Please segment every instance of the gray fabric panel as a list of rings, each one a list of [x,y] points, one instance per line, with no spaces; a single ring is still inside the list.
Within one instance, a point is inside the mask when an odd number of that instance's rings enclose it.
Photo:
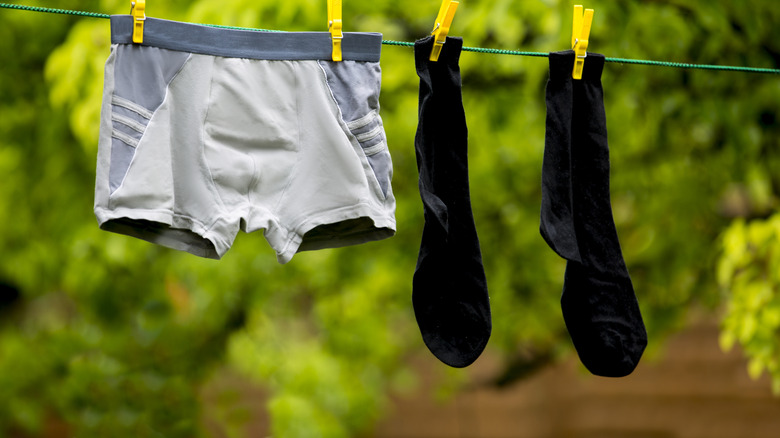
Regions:
[[[153,112],[161,105],[165,96],[167,86],[189,57],[189,53],[173,51],[152,47],[145,47],[137,45],[118,45],[113,48],[116,52],[116,64],[114,72],[115,87],[114,94],[118,96],[131,101]]]
[[[144,41],[141,45],[216,56],[273,60],[330,60],[332,56],[332,42],[329,32],[272,32],[219,28],[195,24],[165,20],[147,17],[144,26]],[[344,32],[342,43],[343,60],[368,61],[378,62],[380,58],[382,35],[377,33]],[[133,19],[128,15],[112,15],[111,20],[112,44],[132,44]]]
[[[112,138],[111,154],[111,158],[109,176],[109,180],[110,192],[113,193],[121,184],[128,170],[136,149],[133,147],[116,138]]]
[[[392,166],[391,157],[388,150],[384,150],[376,154],[367,157],[368,161],[372,168],[384,195],[386,197],[391,183],[392,171]]]
[[[368,161],[376,177],[384,196],[387,196],[390,186],[392,174],[392,165],[390,153],[385,147],[376,152],[366,149],[385,144],[385,136],[379,111],[379,98],[381,83],[381,69],[378,62],[355,62],[351,61],[337,62],[329,62],[319,61],[320,65],[324,71],[328,85],[331,90],[345,122],[357,127],[349,131],[357,138],[360,145],[366,153]]]
[[[373,110],[379,110],[379,98],[381,82],[381,69],[378,62],[356,62],[352,61],[336,62],[327,62],[319,61],[320,66],[325,70],[327,82],[332,91],[340,109],[345,122],[350,122],[365,116]]]

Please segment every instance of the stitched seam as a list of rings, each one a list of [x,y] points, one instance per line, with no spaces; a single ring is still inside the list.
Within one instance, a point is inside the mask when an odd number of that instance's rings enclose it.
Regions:
[[[199,134],[201,159],[208,173],[211,185],[211,189],[219,201],[224,211],[227,210],[226,205],[215,180],[208,160],[206,156],[206,140],[207,136],[206,129],[209,118],[210,109],[212,108],[212,101],[215,78],[214,72],[215,68],[216,58],[211,57],[211,65],[209,85],[209,89],[206,95],[207,102],[203,118],[200,124],[200,130]],[[190,59],[193,58],[191,54]]]
[[[335,94],[328,80],[328,76],[327,72],[321,63],[321,61],[316,61],[319,68],[321,70],[324,84],[328,91],[329,95],[338,111],[338,116],[340,120],[347,124],[344,120],[344,116],[340,106],[337,99],[335,98]]]

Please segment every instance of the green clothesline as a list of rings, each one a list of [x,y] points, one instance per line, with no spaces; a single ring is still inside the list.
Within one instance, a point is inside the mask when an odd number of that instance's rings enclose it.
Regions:
[[[698,64],[632,59],[605,57],[606,62],[681,68],[759,73],[774,74],[780,75],[780,69]],[[106,14],[82,11],[59,9],[0,3],[0,8],[80,16],[87,17],[109,19],[110,15]],[[464,46],[463,51],[492,54],[540,57],[548,57],[550,53],[507,50]],[[382,44],[388,45],[413,47],[415,43],[401,41],[383,40]],[[276,30],[258,29],[251,29],[228,26],[208,25],[213,27],[271,32],[280,32]]]

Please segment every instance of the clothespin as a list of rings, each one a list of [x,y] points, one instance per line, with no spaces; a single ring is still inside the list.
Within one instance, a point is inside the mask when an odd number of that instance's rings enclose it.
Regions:
[[[341,45],[343,37],[342,26],[342,0],[327,0],[328,22],[328,29],[331,34],[333,47],[332,54],[332,61],[342,61],[342,47]]]
[[[433,31],[431,33],[434,37],[434,45],[429,60],[432,61],[438,61],[439,56],[447,37],[453,19],[459,3],[458,1],[448,0],[443,0],[438,13]]]
[[[578,80],[582,78],[584,63],[587,56],[588,40],[594,13],[594,9],[588,9],[583,12],[583,5],[574,5],[573,21],[572,48],[575,52],[575,60],[572,78]]]
[[[145,9],[145,0],[135,0],[131,2],[131,14],[133,17],[133,43],[143,43],[144,21],[146,20]]]

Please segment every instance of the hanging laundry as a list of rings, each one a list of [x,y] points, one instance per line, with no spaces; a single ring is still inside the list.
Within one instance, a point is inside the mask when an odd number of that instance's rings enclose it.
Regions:
[[[429,59],[433,49],[435,37],[428,37],[415,42],[415,57],[417,73],[420,78],[418,126],[415,139],[416,154],[419,173],[419,188],[424,208],[425,223],[418,260],[413,279],[413,303],[415,314],[424,342],[433,354],[445,364],[455,367],[464,367],[474,362],[480,355],[488,342],[492,328],[488,289],[482,262],[478,238],[471,209],[468,178],[467,129],[461,94],[461,80],[458,62],[462,47],[462,39],[447,37],[436,62]]]
[[[549,54],[550,75],[546,91],[547,119],[542,179],[541,234],[550,247],[567,261],[561,304],[564,321],[581,361],[592,374],[617,378],[630,374],[639,362],[647,343],[647,336],[629,274],[623,258],[612,214],[609,187],[609,154],[601,77],[605,59],[601,54],[587,53],[581,80],[572,79],[576,52],[569,50]]]
[[[381,34],[344,32],[338,40],[342,62],[333,61],[334,45],[330,32],[264,32],[219,28],[145,17],[141,31],[132,15],[111,16],[111,52],[106,65],[97,169],[95,212],[101,229],[132,236],[204,257],[220,259],[231,246],[240,228],[247,233],[262,229],[280,264],[288,262],[296,252],[357,244],[387,238],[395,233],[395,201],[391,186],[392,164],[379,111]],[[140,32],[143,44],[132,43]]]

